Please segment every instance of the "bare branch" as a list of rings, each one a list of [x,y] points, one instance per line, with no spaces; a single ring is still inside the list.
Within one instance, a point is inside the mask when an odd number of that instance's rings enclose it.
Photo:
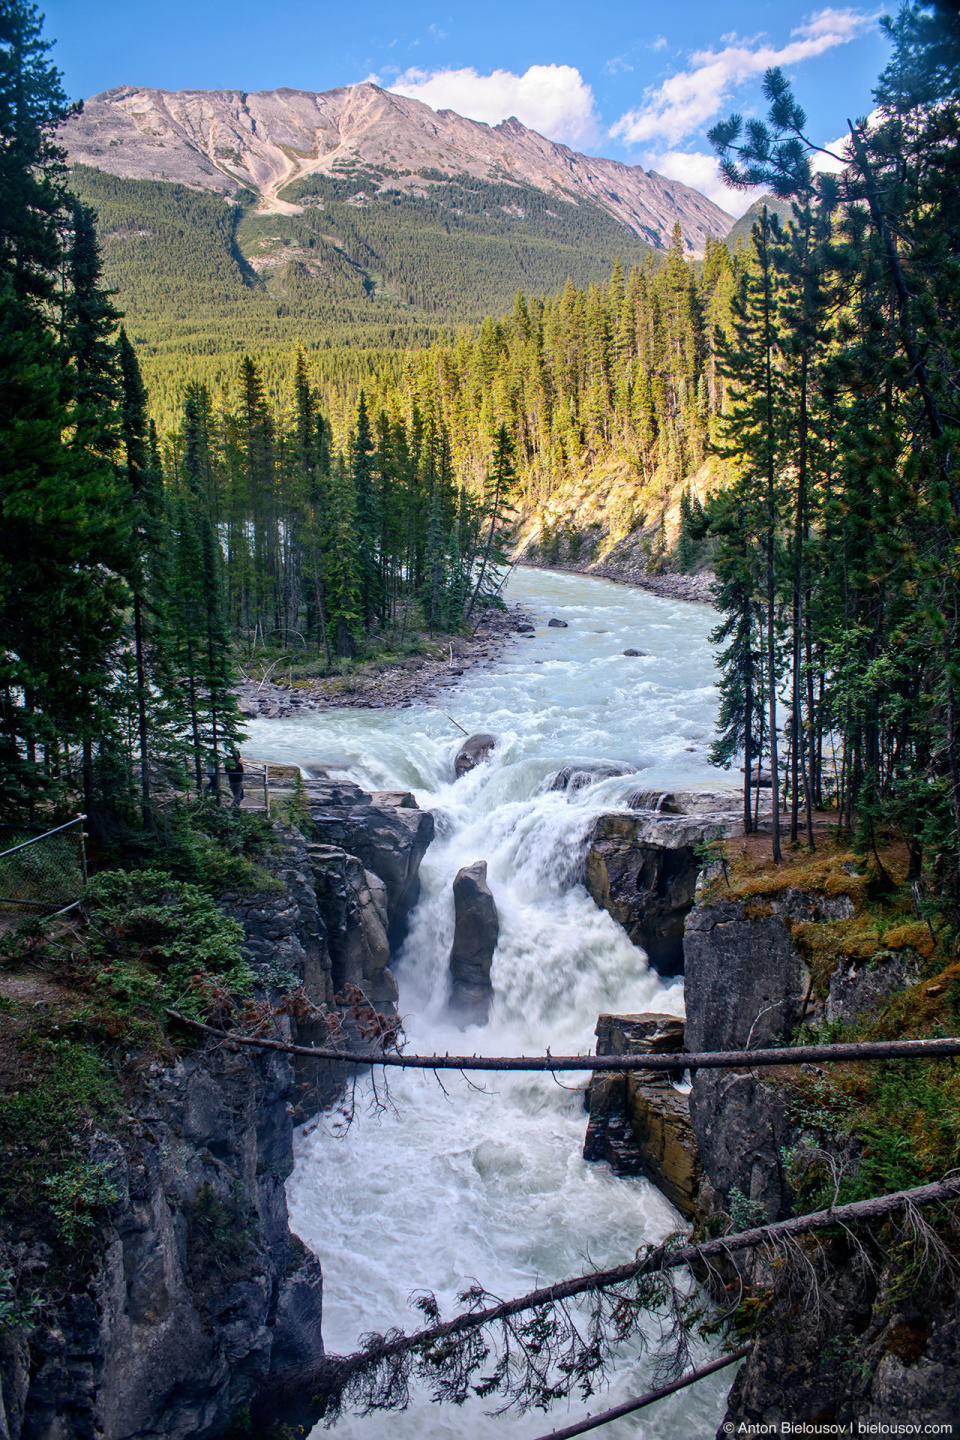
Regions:
[[[642,1396],[602,1412],[587,1419],[553,1431],[538,1440],[569,1440],[573,1437],[599,1427],[652,1404],[744,1358],[749,1352],[750,1347],[745,1345],[707,1364],[686,1373],[677,1380],[646,1393]]]

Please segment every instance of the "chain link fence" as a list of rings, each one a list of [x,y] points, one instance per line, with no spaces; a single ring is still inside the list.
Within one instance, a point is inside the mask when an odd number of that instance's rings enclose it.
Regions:
[[[82,815],[50,831],[31,834],[29,827],[0,826],[0,884],[0,907],[38,913],[57,913],[74,908],[81,901],[86,877],[85,837],[83,827],[86,816]]]

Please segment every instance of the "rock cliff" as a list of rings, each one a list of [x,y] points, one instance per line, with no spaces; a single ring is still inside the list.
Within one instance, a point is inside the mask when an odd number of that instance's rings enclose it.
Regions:
[[[684,969],[684,925],[694,903],[696,884],[701,867],[699,848],[708,839],[735,833],[739,827],[737,815],[738,799],[733,792],[714,791],[662,793],[638,791],[630,798],[631,811],[600,815],[589,838],[585,866],[585,885],[596,903],[621,924],[634,944],[643,949],[658,972],[673,976]],[[577,780],[575,772],[567,783]]]
[[[825,1236],[808,1247],[781,1303],[756,1331],[756,1342],[737,1375],[719,1434],[796,1434],[796,1424],[913,1424],[955,1420],[960,1410],[960,1336],[952,1271],[918,1262],[905,1274],[902,1257],[914,1243],[908,1227],[900,1233]],[[839,893],[836,875],[827,892],[787,885],[778,877],[767,894],[755,880],[749,897],[715,898],[691,911],[685,932],[686,1049],[695,1050],[760,1047],[790,1041],[801,1022],[863,1018],[917,977],[917,955],[883,949],[869,963],[863,953],[844,954],[843,926],[851,926],[864,899],[861,876],[850,882],[850,894]],[[699,1199],[701,1218],[723,1211],[735,1215],[737,1228],[794,1213],[795,1159],[808,1147],[839,1175],[858,1166],[861,1146],[833,1132],[828,1116],[817,1116],[802,1099],[820,1082],[817,1067],[803,1066],[777,1071],[699,1071],[694,1078],[689,1114],[704,1178]],[[738,1263],[743,1277],[769,1305],[774,1272],[756,1255]],[[811,973],[811,956],[831,954],[832,973]],[[847,942],[855,946],[856,928],[849,929]]]
[[[589,1118],[583,1153],[586,1161],[606,1160],[618,1175],[646,1175],[683,1214],[691,1216],[696,1208],[701,1179],[701,1169],[691,1125],[689,1097],[672,1082],[683,1073],[678,1065],[677,1077],[655,1071],[594,1072],[587,1094]],[[624,1016],[600,1015],[597,1026],[597,1055],[637,1055],[640,1066],[644,1054],[682,1053],[684,1033],[684,1021],[672,1016],[648,1013]]]
[[[100,1253],[93,1267],[61,1273],[48,1245],[13,1244],[4,1259],[17,1273],[44,1287],[42,1323],[32,1330],[10,1329],[0,1333],[0,1435],[5,1440],[66,1440],[78,1437],[117,1440],[162,1436],[166,1440],[224,1435],[238,1415],[257,1413],[278,1423],[291,1415],[281,1398],[297,1372],[322,1360],[320,1266],[288,1230],[284,1182],[292,1164],[292,1069],[283,1057],[237,1054],[208,1047],[168,1065],[154,1064],[146,1076],[124,1141],[103,1134],[95,1139],[91,1155],[107,1169],[117,1200],[109,1207]]]
[[[320,1416],[318,1406],[297,1379],[322,1364],[322,1281],[320,1265],[289,1230],[284,1185],[293,1165],[293,1125],[333,1098],[342,1075],[330,1062],[289,1062],[287,1057],[209,1042],[170,1058],[155,1058],[125,1096],[126,1116],[112,1133],[98,1133],[84,1145],[114,1194],[88,1250],[72,1255],[14,1225],[0,1248],[0,1278],[9,1270],[21,1288],[42,1294],[39,1323],[6,1324],[0,1311],[0,1440],[202,1440],[234,1433],[266,1435],[308,1430]],[[409,797],[368,795],[354,786],[311,781],[321,834],[336,826],[366,858],[278,823],[265,865],[279,883],[260,894],[226,893],[221,906],[243,926],[246,952],[264,998],[279,1001],[296,988],[315,1006],[331,1008],[342,987],[354,985],[386,1013],[397,991],[389,967],[388,912],[398,924],[413,901],[420,859],[432,835],[432,817],[406,807]],[[317,1020],[280,1017],[281,1030],[306,1044],[329,1035]]]

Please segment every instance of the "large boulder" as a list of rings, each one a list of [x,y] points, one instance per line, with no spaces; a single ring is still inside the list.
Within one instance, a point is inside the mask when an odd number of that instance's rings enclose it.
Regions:
[[[635,766],[622,762],[583,761],[571,763],[561,768],[552,778],[548,787],[549,791],[560,791],[572,795],[591,783],[601,780],[635,773]]]
[[[480,732],[469,737],[463,744],[455,757],[454,766],[456,778],[461,778],[490,756],[496,745],[496,737],[486,732]]]
[[[455,930],[449,965],[452,980],[451,1007],[477,1021],[486,1021],[493,992],[490,977],[492,961],[499,937],[499,923],[495,900],[487,882],[487,866],[484,860],[460,869],[454,880]]]
[[[320,843],[336,847],[359,859],[364,869],[370,871],[384,883],[390,949],[395,950],[407,932],[409,915],[420,894],[419,865],[435,833],[433,816],[429,812],[393,805],[379,807],[369,803],[361,803],[343,809],[310,805],[311,828]]]

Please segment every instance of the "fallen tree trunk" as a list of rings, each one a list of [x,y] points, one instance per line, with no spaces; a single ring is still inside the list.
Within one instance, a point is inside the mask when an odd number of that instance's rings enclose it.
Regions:
[[[558,1072],[563,1071],[662,1071],[679,1073],[688,1070],[848,1062],[876,1059],[940,1059],[960,1056],[960,1037],[895,1041],[859,1042],[750,1050],[606,1056],[585,1055],[516,1057],[409,1055],[393,1052],[346,1051],[330,1047],[311,1047],[218,1029],[169,1009],[165,1012],[179,1022],[230,1043],[276,1050],[288,1054],[369,1066],[429,1070]]]
[[[745,1345],[705,1365],[687,1372],[676,1380],[632,1400],[542,1436],[538,1440],[568,1440],[646,1407],[744,1358],[749,1352],[750,1347]]]
[[[327,1357],[319,1382],[326,1391],[341,1391],[354,1375],[413,1350],[436,1349],[439,1344],[526,1311],[553,1305],[574,1297],[620,1285],[656,1271],[671,1270],[836,1226],[886,1218],[900,1209],[923,1206],[960,1197],[960,1174],[931,1184],[826,1209],[761,1226],[699,1244],[687,1244],[674,1249],[656,1248],[630,1263],[573,1277],[482,1309],[469,1311],[409,1335],[374,1336],[366,1349],[344,1357]]]

